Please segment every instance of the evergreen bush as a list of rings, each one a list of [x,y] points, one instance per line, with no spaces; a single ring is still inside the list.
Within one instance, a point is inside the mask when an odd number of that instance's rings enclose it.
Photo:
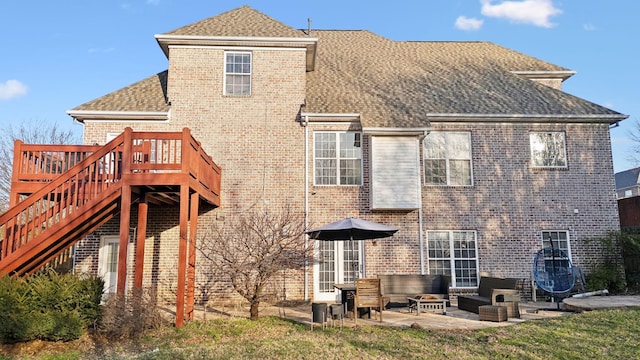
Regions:
[[[104,283],[101,278],[89,276],[79,276],[72,274],[60,274],[52,270],[47,270],[25,279],[6,276],[0,277],[0,342],[7,343],[35,340],[67,341],[79,338],[85,329],[97,323],[101,314],[100,304]]]

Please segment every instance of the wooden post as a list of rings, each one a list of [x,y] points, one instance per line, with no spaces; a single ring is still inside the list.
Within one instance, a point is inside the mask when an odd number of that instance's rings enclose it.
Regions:
[[[10,186],[10,190],[13,186],[18,180],[23,171],[22,146],[24,143],[20,140],[14,140],[14,155],[13,162],[12,177]],[[12,191],[10,191],[9,203],[9,208],[15,206],[20,200],[19,194]]]
[[[190,205],[189,222],[190,227],[189,238],[189,249],[187,275],[187,298],[186,313],[187,320],[192,321],[194,318],[194,307],[195,297],[196,255],[197,225],[199,206],[199,194],[195,192],[191,195]]]
[[[128,245],[130,222],[131,193],[131,189],[130,185],[123,184],[121,191],[122,191],[121,198],[119,242],[118,268],[117,271],[117,285],[116,290],[118,295],[125,295],[125,290],[127,275],[127,263]]]
[[[142,289],[145,248],[146,233],[148,212],[148,199],[146,193],[142,197],[138,206],[138,214],[137,237],[136,242],[135,265],[136,265],[135,269],[134,288],[139,290]]]
[[[121,192],[120,226],[119,235],[120,233],[119,243],[118,269],[117,278],[117,286],[116,290],[118,295],[124,295],[125,291],[127,276],[127,265],[128,243],[130,224],[131,194],[131,186],[125,181],[123,181]],[[123,142],[122,167],[115,171],[120,171],[122,175],[128,174],[130,170],[130,166],[132,145],[132,128],[126,128],[124,132]]]
[[[176,302],[176,321],[175,325],[179,328],[183,326],[185,305],[185,287],[187,254],[189,206],[189,187],[187,183],[183,183],[180,187],[180,203],[179,238],[178,261],[177,297]]]

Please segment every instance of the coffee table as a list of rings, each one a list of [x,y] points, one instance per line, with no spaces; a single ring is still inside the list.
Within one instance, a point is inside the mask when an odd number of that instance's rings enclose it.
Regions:
[[[447,299],[445,299],[443,295],[439,294],[425,294],[412,297],[407,297],[410,313],[414,308],[416,311],[416,315],[418,315],[422,312],[435,313],[446,315],[446,309]]]

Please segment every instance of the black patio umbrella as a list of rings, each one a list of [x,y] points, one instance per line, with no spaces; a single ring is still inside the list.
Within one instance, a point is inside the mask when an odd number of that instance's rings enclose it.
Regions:
[[[305,231],[311,239],[328,241],[349,240],[360,240],[384,238],[392,236],[398,229],[389,226],[352,217],[349,217],[311,230]]]
[[[351,243],[356,240],[378,239],[393,236],[398,229],[385,225],[352,217],[350,217],[313,229],[306,231],[311,239],[326,241],[348,241]]]

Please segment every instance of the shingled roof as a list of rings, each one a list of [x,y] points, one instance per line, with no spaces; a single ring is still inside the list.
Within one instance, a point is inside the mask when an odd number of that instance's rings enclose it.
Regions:
[[[164,33],[164,35],[208,36],[251,37],[274,37],[297,38],[306,38],[309,36],[298,30],[292,28],[246,5],[192,24]]]
[[[592,119],[611,123],[624,119],[625,115],[525,78],[513,72],[567,73],[567,69],[488,42],[397,42],[367,31],[315,30],[308,34],[304,31],[293,29],[247,6],[230,11],[163,34],[170,37],[247,37],[300,39],[317,38],[318,42],[315,70],[307,73],[306,106],[305,113],[337,113],[360,114],[363,127],[424,127],[429,125],[428,119],[439,115],[462,116],[564,118]],[[166,86],[166,71],[73,109],[91,111],[167,111]]]
[[[83,104],[73,109],[73,111],[108,111],[131,112],[168,112],[170,108],[167,97],[167,81],[168,71],[166,70],[150,77],[96,99]]]
[[[393,41],[367,31],[313,31],[312,35],[320,39],[316,70],[308,74],[306,111],[313,113],[359,113],[364,127],[419,127],[428,125],[427,118],[435,114],[498,115],[521,117],[554,115],[565,116],[619,116],[619,113],[517,75],[515,71],[566,72],[567,69],[488,42],[401,42]]]
[[[634,168],[621,172],[615,173],[615,183],[618,190],[636,186],[640,186],[640,168]]]

